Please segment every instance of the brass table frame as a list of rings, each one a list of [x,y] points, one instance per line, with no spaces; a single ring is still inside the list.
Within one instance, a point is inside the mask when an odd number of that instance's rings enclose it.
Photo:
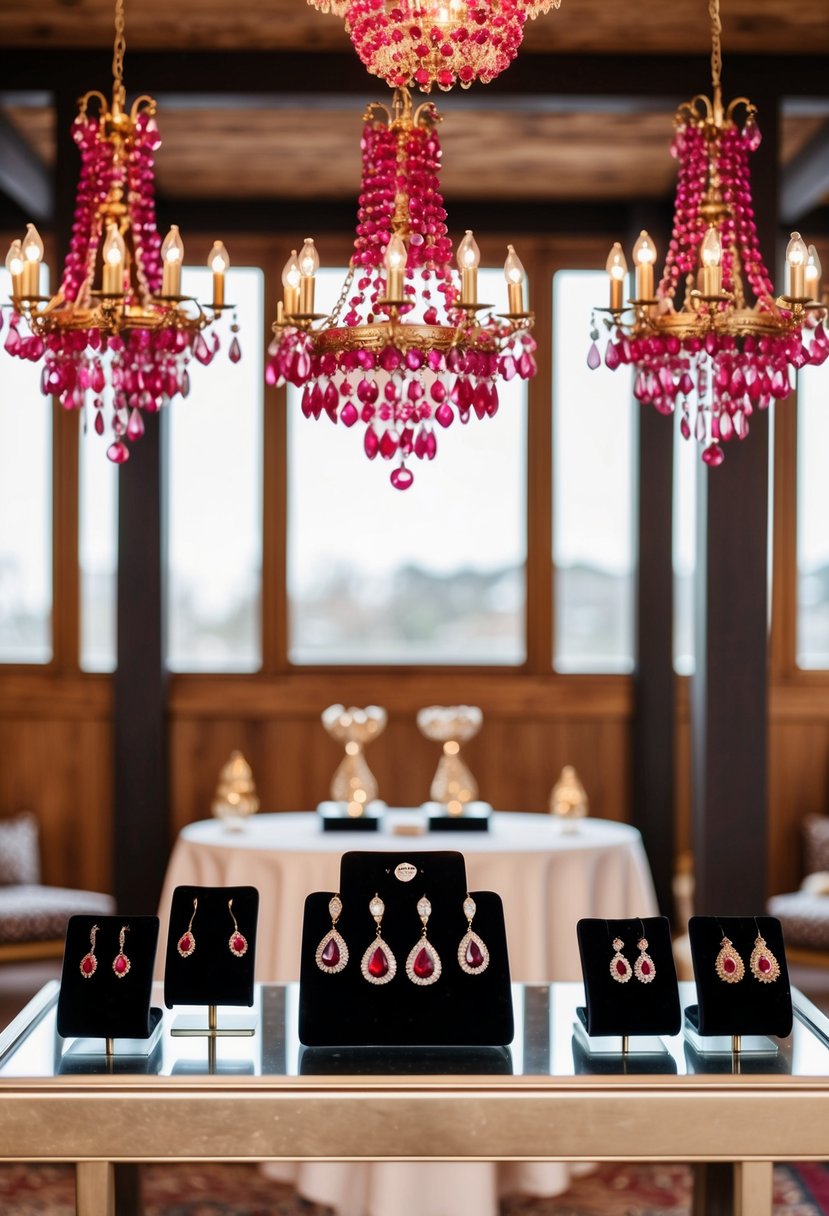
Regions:
[[[114,1216],[114,1163],[209,1161],[232,1162],[279,1160],[379,1161],[716,1162],[734,1164],[733,1216],[772,1216],[772,1162],[829,1159],[829,1078],[777,1075],[645,1076],[377,1076],[283,1077],[78,1075],[38,1078],[0,1077],[0,1161],[71,1162],[77,1166],[77,1216]],[[695,1210],[708,1216],[716,1209],[698,1198]]]

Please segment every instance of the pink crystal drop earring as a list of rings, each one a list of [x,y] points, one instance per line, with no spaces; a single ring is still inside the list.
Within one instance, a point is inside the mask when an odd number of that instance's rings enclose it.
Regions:
[[[186,958],[194,953],[196,946],[196,941],[192,931],[192,927],[198,905],[198,898],[193,898],[193,909],[186,932],[179,939],[177,943],[177,951],[182,958]]]
[[[750,958],[750,969],[755,979],[764,984],[771,983],[777,980],[780,974],[780,966],[775,956],[768,947],[759,929],[756,918],[754,918],[757,935]]]
[[[396,974],[397,964],[393,953],[382,937],[381,931],[385,905],[379,894],[375,894],[369,905],[369,911],[375,922],[376,928],[375,940],[369,945],[362,957],[360,969],[363,976],[368,982],[377,985],[383,985],[391,981]]]
[[[328,909],[332,921],[331,928],[319,943],[315,953],[315,961],[320,970],[328,974],[336,974],[342,971],[348,963],[349,955],[348,947],[336,927],[338,921],[343,909],[342,902],[338,893],[329,900]]]
[[[129,926],[125,925],[121,927],[119,934],[119,952],[114,959],[112,964],[112,968],[116,978],[124,978],[129,972],[131,968],[131,963],[129,958],[125,955],[124,950],[125,935],[129,930]]]
[[[489,950],[479,935],[472,931],[472,924],[476,911],[476,903],[467,892],[463,905],[463,910],[467,920],[468,928],[466,933],[459,943],[457,954],[459,965],[464,972],[471,975],[480,975],[487,969],[490,959]]]
[[[421,936],[408,955],[405,967],[407,975],[411,982],[419,986],[427,986],[436,982],[441,977],[442,965],[439,955],[427,938],[427,928],[432,909],[430,901],[425,895],[418,901],[417,911],[422,927]]]
[[[638,981],[646,984],[652,982],[655,977],[655,965],[652,958],[647,952],[648,942],[644,934],[644,925],[640,918],[641,935],[636,944],[641,953],[634,963],[634,973]]]
[[[630,963],[621,953],[624,943],[619,937],[615,937],[612,942],[612,947],[615,952],[610,962],[610,974],[615,981],[621,983],[627,983],[633,973]]]
[[[247,952],[248,948],[248,944],[247,940],[239,930],[237,921],[232,911],[233,899],[228,900],[228,909],[233,920],[234,930],[229,939],[229,948],[232,954],[237,957],[243,957]]]
[[[715,970],[719,978],[726,983],[733,984],[741,981],[745,973],[745,966],[743,960],[734,947],[730,939],[723,933],[721,925],[717,924],[721,934],[721,948],[715,960]]]
[[[100,927],[93,925],[90,932],[90,951],[85,954],[82,959],[79,966],[81,976],[87,979],[92,977],[95,973],[97,969],[98,963],[95,953],[95,945],[96,937]]]

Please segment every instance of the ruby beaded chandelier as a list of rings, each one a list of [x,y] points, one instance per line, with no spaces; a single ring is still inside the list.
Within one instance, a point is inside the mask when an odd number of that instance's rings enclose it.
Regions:
[[[434,85],[445,91],[458,84],[467,89],[476,79],[487,84],[508,67],[519,50],[526,21],[559,6],[562,0],[307,0],[315,8],[344,18],[347,31],[360,59],[370,73],[382,78],[392,87],[411,86],[428,93]]]
[[[57,396],[64,408],[83,411],[91,397],[95,431],[104,434],[107,403],[113,440],[106,452],[111,461],[121,464],[129,458],[129,443],[144,434],[144,414],[157,412],[170,397],[189,394],[188,364],[192,355],[202,364],[210,364],[220,345],[215,331],[208,342],[204,332],[229,308],[224,299],[224,280],[230,262],[223,243],[216,240],[206,261],[213,274],[213,298],[208,306],[181,294],[183,243],[175,225],[162,242],[156,227],[154,192],[154,154],[161,143],[155,120],[156,102],[141,95],[127,111],[123,79],[124,39],[124,0],[116,0],[112,104],[97,90],[83,96],[71,133],[82,157],[72,234],[59,291],[51,298],[40,296],[40,268],[45,247],[31,223],[24,239],[12,242],[5,262],[12,281],[11,321],[4,347],[9,354],[34,362],[45,361],[40,383],[43,394]],[[241,356],[234,314],[228,358],[236,363]]]
[[[610,302],[606,324],[609,336],[603,355],[606,367],[634,366],[634,396],[665,414],[681,411],[680,430],[686,439],[693,435],[701,446],[703,461],[711,467],[723,463],[723,443],[748,436],[752,413],[790,394],[789,370],[823,362],[829,355],[825,308],[819,302],[820,264],[815,250],[794,233],[787,249],[788,291],[777,299],[760,251],[752,201],[749,158],[762,141],[752,103],[742,96],[723,108],[720,80],[721,68],[719,0],[710,0],[713,100],[700,94],[678,108],[671,152],[678,162],[678,177],[671,239],[661,281],[654,292],[655,246],[645,231],[634,245],[635,298],[622,302],[627,266],[620,244],[614,244],[609,256]],[[587,364],[594,370],[602,363],[595,311]],[[746,288],[754,297],[753,305],[747,301]]]
[[[362,422],[364,454],[396,462],[389,480],[396,489],[408,489],[415,477],[406,462],[411,458],[432,460],[438,451],[434,422],[443,427],[493,415],[499,410],[498,381],[532,377],[536,370],[531,313],[524,308],[524,269],[510,245],[505,265],[508,299],[505,313],[477,300],[478,247],[470,231],[458,245],[459,284],[451,267],[452,251],[439,183],[440,147],[436,125],[440,118],[431,102],[414,109],[407,89],[396,90],[391,108],[372,104],[364,117],[361,187],[356,237],[347,277],[334,309],[328,316],[314,313],[315,275],[320,263],[313,241],[307,238],[298,256],[293,252],[283,272],[284,297],[279,305],[265,373],[268,384],[302,387],[301,409],[306,418],[323,416],[348,428]]]

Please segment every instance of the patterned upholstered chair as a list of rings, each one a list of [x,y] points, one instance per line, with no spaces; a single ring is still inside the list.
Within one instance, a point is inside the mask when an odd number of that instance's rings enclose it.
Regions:
[[[40,883],[40,865],[37,822],[33,814],[25,813],[9,819],[0,819],[0,962],[22,961],[62,957],[67,920],[73,914],[107,915],[115,911],[114,901],[110,895],[45,886]]]
[[[779,918],[783,927],[787,958],[792,962],[815,966],[829,966],[829,816],[811,815],[805,820],[803,826],[804,856],[806,876],[799,891],[771,897],[768,904],[768,912]]]

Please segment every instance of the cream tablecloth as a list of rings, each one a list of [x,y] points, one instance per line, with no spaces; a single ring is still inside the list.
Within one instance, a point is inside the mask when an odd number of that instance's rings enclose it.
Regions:
[[[338,890],[340,854],[349,849],[373,849],[412,852],[428,849],[457,849],[465,855],[469,890],[496,890],[504,902],[512,979],[527,982],[581,979],[575,931],[576,920],[586,916],[617,917],[654,915],[656,904],[650,872],[638,831],[625,823],[584,819],[573,832],[549,816],[514,812],[494,814],[490,833],[431,834],[415,837],[394,834],[394,824],[408,826],[418,821],[414,812],[391,811],[389,828],[379,833],[323,833],[314,813],[257,815],[240,832],[230,833],[216,820],[193,823],[183,829],[174,848],[167,871],[160,905],[161,935],[158,958],[163,961],[172,890],[178,885],[254,885],[261,892],[256,963],[256,980],[288,982],[298,979],[303,904],[309,892]]]
[[[391,811],[384,831],[376,834],[323,833],[314,813],[258,815],[234,833],[215,820],[193,823],[182,830],[170,859],[161,899],[159,959],[164,959],[171,895],[176,885],[254,885],[261,892],[255,973],[260,981],[290,981],[298,979],[303,903],[308,892],[338,889],[340,854],[349,849],[401,850],[456,849],[465,854],[469,890],[497,890],[504,904],[512,978],[518,981],[580,980],[575,925],[582,916],[621,917],[654,915],[657,910],[652,880],[639,833],[628,825],[598,820],[581,820],[575,830],[547,816],[514,812],[494,814],[490,833],[434,834],[414,837],[394,833],[394,826],[410,827],[420,821],[417,812]],[[565,1164],[447,1163],[377,1163],[369,1165],[328,1163],[267,1165],[270,1176],[293,1182],[303,1196],[334,1208],[339,1216],[497,1216],[499,1195],[518,1192],[550,1197],[566,1190],[574,1168]]]

